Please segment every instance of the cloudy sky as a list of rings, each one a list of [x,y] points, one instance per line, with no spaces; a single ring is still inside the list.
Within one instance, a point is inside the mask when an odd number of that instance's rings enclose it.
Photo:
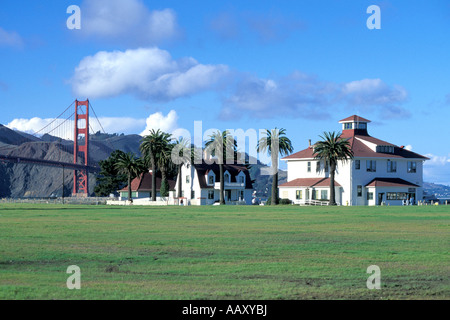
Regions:
[[[425,164],[424,177],[426,181],[450,185],[450,62],[450,1],[357,0],[353,1],[324,0],[310,1],[209,1],[113,0],[21,1],[3,0],[0,13],[0,123],[21,130],[37,130],[57,116],[76,99],[84,100],[88,97],[107,132],[145,134],[151,127],[169,131],[185,129],[193,134],[195,121],[202,121],[202,130],[285,128],[297,151],[306,148],[309,139],[315,140],[325,131],[340,131],[338,121],[354,114],[370,119],[369,134],[398,145],[407,145],[414,151],[432,158]],[[375,4],[381,8],[381,29],[369,30],[367,7]],[[81,29],[69,29],[67,7],[77,5],[81,10]]]

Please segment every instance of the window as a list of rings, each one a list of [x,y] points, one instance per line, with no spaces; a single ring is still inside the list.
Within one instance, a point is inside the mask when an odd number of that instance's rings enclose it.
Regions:
[[[312,195],[312,199],[315,200],[320,200],[320,190],[313,190]]]
[[[360,170],[360,160],[355,160],[355,168],[356,170]]]
[[[367,172],[376,172],[376,160],[367,160],[366,163]]]
[[[307,172],[311,172],[311,162],[308,162],[307,165]]]
[[[208,184],[213,185],[214,183],[214,176],[212,175],[211,174],[208,178]]]
[[[209,190],[208,193],[208,199],[210,200],[214,200],[214,190]]]
[[[245,181],[245,180],[244,176],[240,176],[239,179],[239,181],[242,185]]]
[[[365,123],[358,123],[357,128],[358,129],[367,129],[367,124]]]
[[[392,146],[377,146],[376,148],[376,152],[381,153],[389,153],[393,154],[394,152],[394,147]]]
[[[328,198],[328,191],[326,190],[322,190],[321,193],[321,200],[327,200]]]
[[[190,183],[190,177],[188,174],[186,177],[186,183]]]
[[[397,162],[395,161],[387,160],[387,172],[396,172],[397,164]]]
[[[358,185],[357,188],[357,195],[358,197],[362,197],[362,185]]]
[[[195,192],[193,189],[191,192],[191,199],[195,199]]]
[[[408,173],[416,173],[416,162],[414,161],[408,161],[408,165],[407,170]]]
[[[227,172],[224,176],[224,182],[225,182],[229,183],[230,181],[230,176]]]
[[[321,166],[321,165],[320,161],[317,161],[316,164],[316,173],[320,172]]]
[[[296,190],[296,200],[301,200],[302,198],[302,190]]]
[[[386,199],[389,200],[397,200],[397,193],[393,192],[388,192],[386,195]]]
[[[353,123],[346,123],[345,122],[344,127],[345,130],[352,129],[353,128],[352,124],[353,126]]]
[[[367,200],[373,200],[373,192],[368,192],[367,195]]]

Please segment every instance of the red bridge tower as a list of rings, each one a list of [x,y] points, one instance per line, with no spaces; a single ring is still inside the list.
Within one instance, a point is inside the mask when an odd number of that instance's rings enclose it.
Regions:
[[[74,164],[78,164],[78,156],[82,153],[85,155],[82,158],[83,163],[81,164],[88,166],[89,150],[89,100],[88,99],[85,101],[81,101],[75,100],[75,121],[74,125],[75,129],[74,134]],[[84,170],[74,170],[74,182],[73,195],[78,196],[88,196],[89,192],[88,185],[88,172],[87,168]],[[81,122],[81,127],[79,127],[79,120],[85,120]],[[85,106],[85,113],[83,113],[83,106]]]

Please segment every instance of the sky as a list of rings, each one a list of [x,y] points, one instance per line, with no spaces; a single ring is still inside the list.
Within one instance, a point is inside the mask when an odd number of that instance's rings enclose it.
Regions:
[[[189,132],[193,137],[195,124],[201,122],[202,134],[216,130],[253,130],[285,128],[296,152],[307,148],[309,138],[316,142],[324,131],[341,131],[339,120],[355,114],[371,120],[368,129],[372,136],[409,149],[430,158],[424,165],[424,181],[450,185],[450,2],[445,0],[388,1],[338,0],[255,1],[95,0],[22,1],[2,0],[0,14],[0,123],[15,129],[29,132],[36,131],[57,116],[75,100],[89,99],[106,132],[144,135],[153,127],[169,132]],[[380,14],[375,21],[374,11],[367,11],[372,4],[378,6]],[[68,10],[73,4],[80,9],[79,20],[73,10]],[[379,21],[379,30],[367,27]],[[73,28],[79,21],[79,29]]]

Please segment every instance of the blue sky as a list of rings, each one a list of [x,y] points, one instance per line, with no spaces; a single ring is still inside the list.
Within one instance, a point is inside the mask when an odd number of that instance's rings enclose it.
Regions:
[[[3,0],[0,13],[0,123],[23,130],[37,130],[39,126],[60,113],[77,98],[81,100],[89,98],[107,132],[140,133],[152,126],[170,131],[181,127],[193,133],[194,121],[202,121],[202,129],[242,129],[285,128],[297,151],[304,149],[311,138],[314,142],[325,131],[340,131],[338,121],[354,114],[370,119],[369,134],[398,145],[406,145],[416,152],[430,157],[424,168],[424,181],[450,184],[450,145],[448,141],[450,117],[450,1],[416,1],[327,1],[156,1],[126,0],[15,1]],[[65,12],[70,5],[78,5],[81,10],[81,30],[68,30],[66,22],[71,15]],[[381,8],[381,30],[369,30],[365,24],[370,15],[366,11],[371,4]]]

